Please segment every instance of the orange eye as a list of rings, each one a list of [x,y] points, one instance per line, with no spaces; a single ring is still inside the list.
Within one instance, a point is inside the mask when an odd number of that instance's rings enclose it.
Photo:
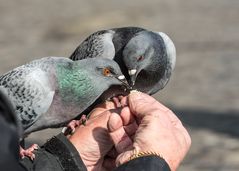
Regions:
[[[111,73],[109,69],[108,68],[104,68],[103,71],[103,75],[105,76],[109,76]]]

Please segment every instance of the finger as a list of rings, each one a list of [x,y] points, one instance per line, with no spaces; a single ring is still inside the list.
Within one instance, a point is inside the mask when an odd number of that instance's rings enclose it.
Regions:
[[[110,133],[110,136],[114,144],[115,148],[118,153],[121,153],[127,150],[131,149],[133,143],[131,139],[126,133],[123,127],[118,128],[120,129],[115,130],[115,131]]]
[[[158,110],[165,111],[169,110],[169,109],[157,101],[157,100],[150,96],[146,94],[139,92],[136,92],[132,93],[128,96],[129,106],[132,113],[138,117],[142,117],[141,118],[150,113],[152,112],[150,111]]]
[[[106,109],[111,109],[115,108],[115,105],[113,101],[105,101],[104,106]]]
[[[120,154],[116,159],[116,165],[117,167],[128,161],[130,157],[134,154],[133,150],[129,150],[131,151],[127,151],[125,152]]]
[[[134,122],[129,124],[125,126],[124,125],[124,129],[128,136],[130,136],[134,135],[138,128],[138,125],[135,120]]]
[[[128,97],[126,96],[122,96],[120,99],[121,106],[124,107],[128,105]]]
[[[120,101],[118,97],[113,97],[112,100],[115,104],[116,107],[119,108],[121,107],[121,105]]]
[[[123,123],[121,118],[119,114],[118,116],[118,114],[113,112],[112,114],[111,112],[111,114],[108,121],[108,128],[110,132],[113,132],[117,130],[124,125],[123,124]]]
[[[124,107],[121,111],[120,115],[123,122],[123,125],[127,125],[134,122],[135,120],[134,115],[132,115],[132,114],[129,107]]]
[[[107,154],[107,156],[111,157],[112,158],[116,158],[118,156],[118,152],[116,150],[114,146]]]
[[[108,128],[110,132],[110,136],[115,146],[117,152],[120,153],[128,149],[131,145],[132,147],[132,142],[130,138],[125,131],[123,127],[123,124],[121,119],[119,115],[114,113],[112,113],[109,119],[108,124]]]
[[[125,97],[122,95],[120,95],[118,96],[119,100],[121,100]]]

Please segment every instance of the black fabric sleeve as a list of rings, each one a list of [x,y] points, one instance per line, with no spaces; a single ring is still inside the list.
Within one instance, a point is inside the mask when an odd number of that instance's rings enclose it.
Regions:
[[[24,169],[20,167],[19,162],[19,138],[18,138],[21,131],[18,132],[17,130],[20,130],[20,126],[14,113],[14,112],[13,108],[11,104],[1,91],[0,92],[0,136],[1,134],[0,143],[0,170],[7,171],[24,171]]]
[[[24,171],[24,169],[20,167],[19,162],[19,145],[18,140],[19,142],[18,136],[16,130],[13,125],[9,125],[12,123],[5,122],[7,121],[2,117],[1,112],[2,112],[0,108],[0,133],[1,137],[0,142],[0,170],[7,171]]]
[[[116,171],[151,171],[170,171],[170,169],[168,165],[165,160],[157,156],[153,156],[154,155],[150,156],[146,156],[137,158],[129,161],[120,166],[113,171]]]
[[[60,170],[69,171],[85,171],[87,170],[83,162],[80,157],[78,152],[75,148],[63,134],[59,134],[48,141],[45,144],[41,149],[37,150],[34,151],[35,156],[36,156],[34,160],[32,161],[28,158],[27,157],[21,160],[21,165],[25,167],[27,171],[62,171]]]

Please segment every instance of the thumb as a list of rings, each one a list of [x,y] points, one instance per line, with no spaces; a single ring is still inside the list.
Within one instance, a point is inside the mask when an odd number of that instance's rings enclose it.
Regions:
[[[129,162],[130,157],[134,154],[133,150],[129,150],[131,151],[127,151],[123,153],[122,152],[119,156],[118,154],[118,158],[117,156],[115,163],[116,161],[116,165],[117,167],[127,162],[128,160]]]
[[[118,153],[122,153],[122,152],[127,150],[132,147],[132,141],[125,131],[124,129],[122,120],[119,115],[115,113],[111,113],[111,115],[108,122],[108,128],[110,136],[115,146],[116,150]]]
[[[140,92],[132,92],[128,97],[128,101],[129,107],[131,111],[135,116],[139,118],[143,118],[146,115],[152,112],[152,111],[160,109],[160,110],[164,110],[168,109],[157,101],[157,100],[150,96],[144,93]]]

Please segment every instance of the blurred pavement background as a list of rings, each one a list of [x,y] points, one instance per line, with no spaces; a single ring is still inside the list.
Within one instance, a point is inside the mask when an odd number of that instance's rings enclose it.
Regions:
[[[175,71],[171,80],[165,89],[155,95],[158,100],[172,108],[182,120],[190,132],[192,139],[192,146],[189,153],[178,171],[239,171],[239,165],[239,59],[239,0],[169,0],[165,1],[161,0],[131,0],[112,1],[96,0],[87,1],[73,0],[54,0],[48,1],[36,0],[32,1],[28,0],[0,0],[0,74],[31,60],[46,56],[69,56],[82,40],[95,31],[102,29],[127,26],[139,26],[151,30],[166,32],[175,43],[177,50],[177,62]],[[48,130],[36,133],[27,139],[31,142],[43,142],[59,130]]]

